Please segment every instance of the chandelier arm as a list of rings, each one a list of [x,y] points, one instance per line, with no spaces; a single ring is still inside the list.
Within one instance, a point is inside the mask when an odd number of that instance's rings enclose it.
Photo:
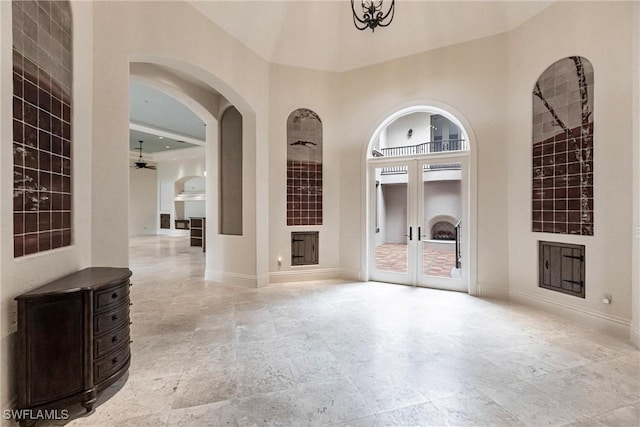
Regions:
[[[355,0],[351,0],[352,12],[354,23],[358,29],[362,30],[367,28],[368,24],[368,20],[364,20],[359,18],[355,10],[354,1]],[[356,20],[361,24],[362,24],[366,25],[362,28],[361,28],[356,24]],[[365,19],[368,15],[369,14],[365,14]]]
[[[389,9],[386,14],[379,19],[378,25],[382,27],[385,27],[389,25],[393,19],[394,15],[395,7],[395,0],[392,0],[391,5]],[[386,20],[386,19],[389,15],[390,13],[391,15],[390,21],[385,24],[382,24],[382,21]]]

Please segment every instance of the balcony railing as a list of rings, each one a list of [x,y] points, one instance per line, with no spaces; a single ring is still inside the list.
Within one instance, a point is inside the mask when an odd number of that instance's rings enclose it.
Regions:
[[[428,142],[415,145],[394,147],[382,148],[378,151],[378,157],[389,157],[406,156],[427,154],[448,151],[458,151],[466,149],[465,143],[465,139],[452,139],[446,140]]]
[[[447,140],[428,142],[415,145],[394,147],[382,148],[373,152],[374,157],[390,157],[411,156],[450,151],[458,151],[466,149],[465,139],[451,139]],[[424,165],[424,171],[433,170],[460,169],[460,163],[452,163],[450,164],[436,164]],[[396,174],[407,173],[407,166],[395,166],[393,167],[385,167],[382,171],[383,174]]]
[[[422,154],[437,153],[445,151],[456,151],[465,150],[466,148],[464,139],[448,139],[443,141],[426,142],[421,144],[413,145],[405,145],[398,147],[381,148],[380,150],[373,150],[374,157],[390,157],[413,156]],[[437,163],[433,164],[424,165],[424,171],[435,170],[441,170],[460,169],[460,163]],[[382,174],[388,174],[407,173],[407,166],[392,166],[390,167],[382,168]]]

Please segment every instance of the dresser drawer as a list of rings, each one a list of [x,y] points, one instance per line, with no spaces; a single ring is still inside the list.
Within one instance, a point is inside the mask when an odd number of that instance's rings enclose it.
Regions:
[[[94,365],[94,379],[96,383],[98,383],[107,378],[123,366],[124,366],[129,359],[130,353],[129,345],[126,345],[113,353],[97,360]]]
[[[94,356],[98,358],[110,352],[115,348],[120,346],[124,342],[129,341],[129,324],[125,322],[125,325],[121,328],[112,332],[102,335],[94,339]]]
[[[129,288],[129,280],[119,285],[111,287],[107,289],[96,292],[94,300],[94,312],[100,312],[112,307],[114,307],[122,303],[125,298],[128,302]]]
[[[95,316],[94,331],[96,335],[100,335],[105,332],[110,331],[120,326],[129,322],[129,310],[128,297],[124,304],[118,307],[114,308],[114,310]]]

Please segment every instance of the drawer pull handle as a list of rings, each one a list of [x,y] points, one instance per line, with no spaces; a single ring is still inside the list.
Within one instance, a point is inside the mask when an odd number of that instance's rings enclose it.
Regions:
[[[118,340],[117,336],[114,336],[111,341],[113,342],[111,343],[114,343],[118,341]]]
[[[116,292],[115,292],[111,295],[112,299],[116,299],[118,297],[118,293]]]
[[[118,319],[118,315],[116,314],[115,313],[112,317],[112,321],[114,321]]]
[[[116,357],[112,359],[112,364],[114,364],[114,365],[118,363],[118,358]]]

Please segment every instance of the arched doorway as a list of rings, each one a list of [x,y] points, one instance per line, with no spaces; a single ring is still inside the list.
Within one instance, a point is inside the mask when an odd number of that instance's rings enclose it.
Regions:
[[[367,272],[370,280],[476,293],[471,288],[471,237],[473,231],[471,218],[471,157],[469,134],[458,118],[447,110],[439,107],[421,105],[406,108],[390,115],[377,128],[369,142],[367,153]]]

